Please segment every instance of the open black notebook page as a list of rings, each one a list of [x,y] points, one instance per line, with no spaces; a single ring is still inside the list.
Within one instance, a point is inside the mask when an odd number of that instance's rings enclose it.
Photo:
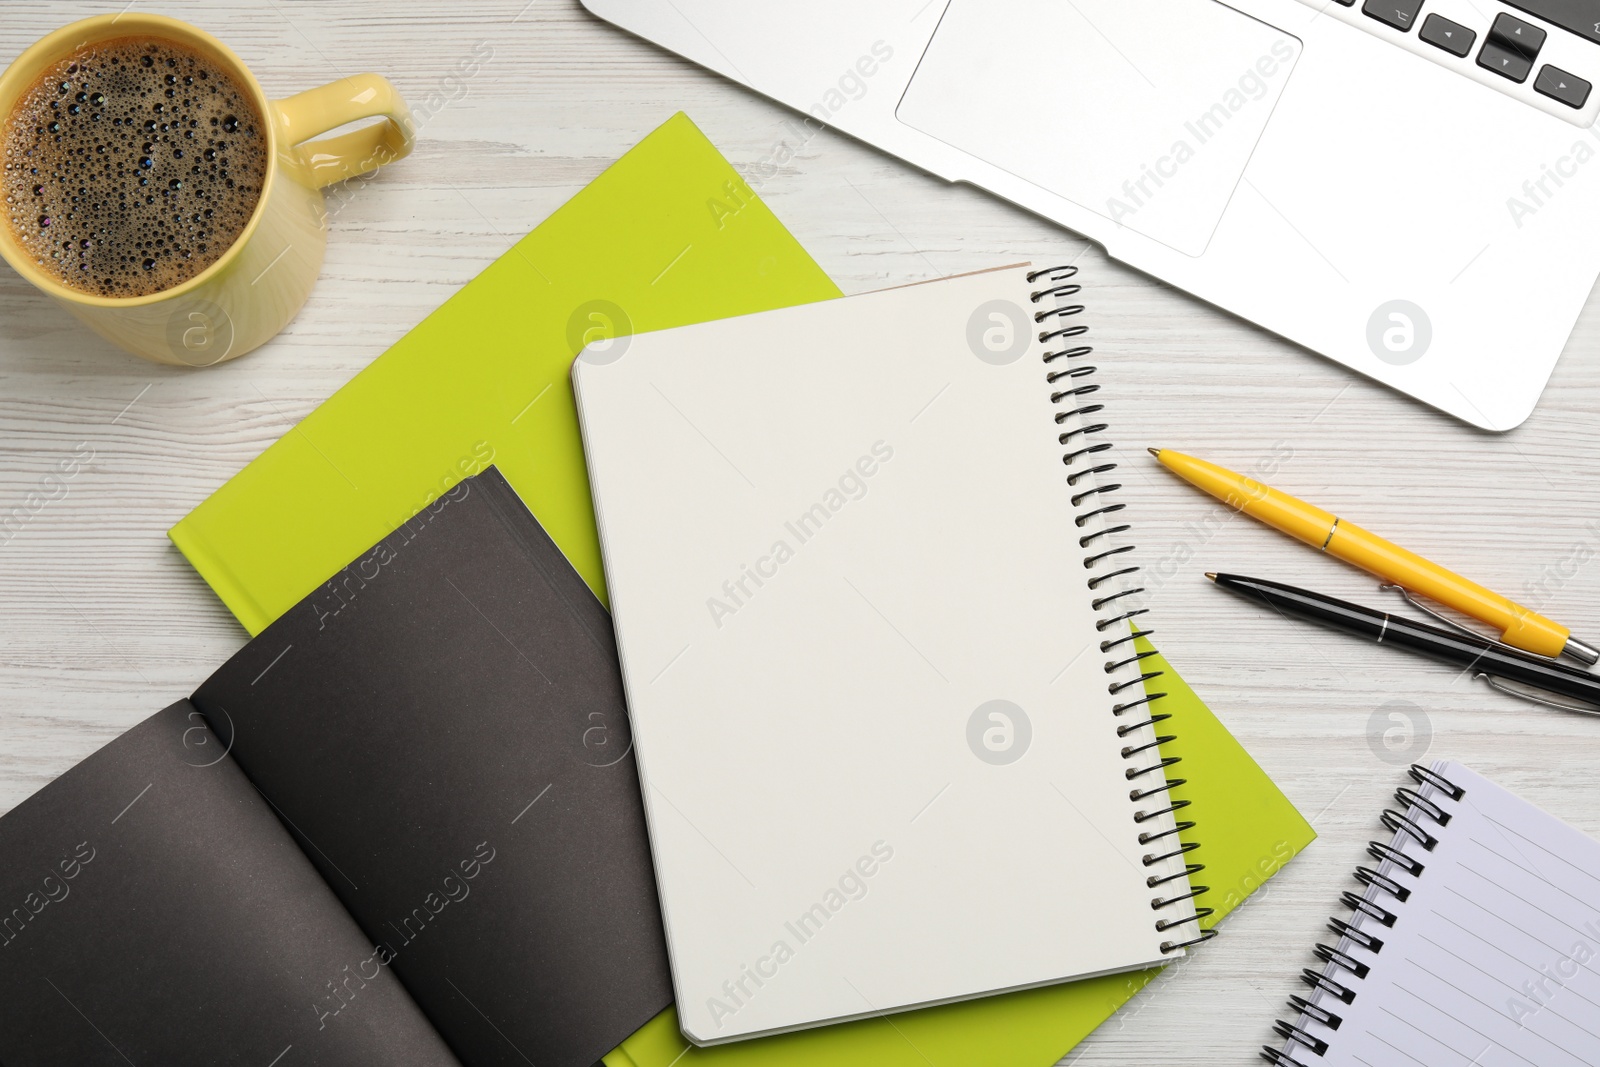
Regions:
[[[389,965],[464,1063],[588,1067],[671,1001],[671,987],[616,653],[608,615],[497,471],[492,468],[458,486],[273,624],[206,682],[193,697],[244,772],[274,804],[328,884],[372,941],[393,953]],[[357,999],[339,1015],[360,1013]]]
[[[587,1067],[672,1001],[665,951],[610,618],[498,473],[491,468],[425,509],[253,640],[186,701],[125,734],[0,821],[0,890],[25,909],[45,875],[83,841],[100,850],[44,908],[0,947],[0,1065],[133,1063],[448,1064]],[[141,828],[129,845],[110,846],[129,827]]]
[[[457,1062],[395,977],[369,960],[374,948],[231,759],[216,760],[220,747],[186,700],[143,721],[0,819],[0,1062],[9,1067],[124,1067],[133,1064],[408,1064],[453,1067]],[[311,1007],[353,970],[364,970],[361,1011],[338,1026],[323,1026]]]

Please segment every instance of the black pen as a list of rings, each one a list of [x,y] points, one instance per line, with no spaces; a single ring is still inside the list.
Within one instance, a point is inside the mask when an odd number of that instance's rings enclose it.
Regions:
[[[1278,582],[1235,575],[1210,573],[1206,576],[1230,592],[1265,603],[1287,615],[1294,615],[1387,645],[1391,645],[1499,679],[1517,682],[1600,706],[1600,678],[1555,661],[1461,633],[1446,630]]]

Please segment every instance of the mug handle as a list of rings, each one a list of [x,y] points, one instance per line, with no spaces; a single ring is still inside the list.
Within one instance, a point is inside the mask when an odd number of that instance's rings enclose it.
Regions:
[[[272,102],[278,134],[283,145],[297,154],[316,188],[361,175],[408,155],[414,146],[415,134],[409,109],[391,82],[378,75],[366,72]],[[312,141],[315,137],[353,121],[380,116],[384,121],[338,136]]]

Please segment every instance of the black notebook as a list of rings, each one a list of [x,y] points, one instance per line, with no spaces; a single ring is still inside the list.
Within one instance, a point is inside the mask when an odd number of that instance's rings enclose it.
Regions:
[[[0,819],[0,1062],[7,1067],[151,1064],[589,1066],[671,1002],[671,987],[610,617],[494,468],[460,485],[377,545],[248,644],[191,696],[136,726]]]

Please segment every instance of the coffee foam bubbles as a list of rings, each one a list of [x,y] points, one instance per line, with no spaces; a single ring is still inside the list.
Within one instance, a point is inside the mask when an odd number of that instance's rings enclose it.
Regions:
[[[132,297],[168,290],[201,273],[231,247],[247,225],[260,198],[267,167],[267,143],[263,123],[250,98],[221,65],[185,45],[161,37],[126,37],[87,47],[49,67],[19,101],[6,122],[1,180],[11,233],[44,271],[65,286],[99,296]]]

